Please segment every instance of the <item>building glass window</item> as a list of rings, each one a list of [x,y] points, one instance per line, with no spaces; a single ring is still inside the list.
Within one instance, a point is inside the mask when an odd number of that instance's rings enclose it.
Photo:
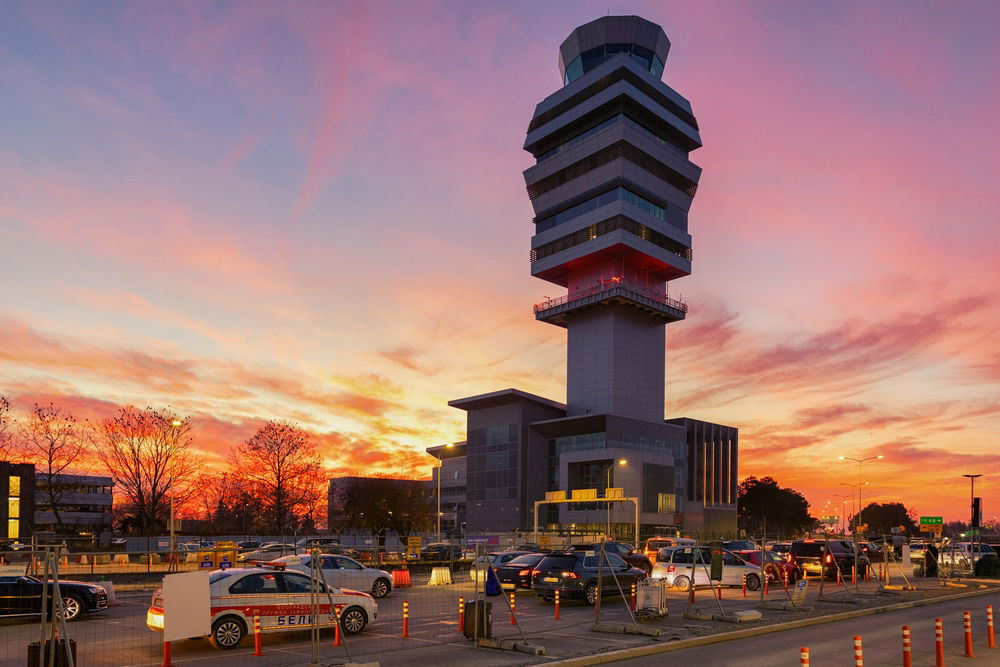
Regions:
[[[663,514],[671,514],[675,512],[677,508],[676,503],[676,498],[675,494],[669,493],[660,493],[657,497],[657,512]]]
[[[9,496],[20,496],[20,488],[21,480],[19,476],[9,476]]]
[[[8,517],[12,519],[20,517],[20,499],[15,497],[8,498]]]
[[[582,202],[560,212],[535,221],[536,233],[541,233],[564,223],[617,201],[624,201],[628,204],[660,220],[666,221],[666,206],[656,204],[640,195],[624,187],[620,186]]]
[[[9,519],[8,522],[7,539],[19,539],[19,519]]]

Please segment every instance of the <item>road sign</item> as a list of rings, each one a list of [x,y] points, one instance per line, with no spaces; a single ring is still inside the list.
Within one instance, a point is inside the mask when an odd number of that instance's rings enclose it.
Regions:
[[[552,540],[551,536],[546,536],[544,535],[539,537],[539,546],[545,548],[551,547]]]
[[[807,588],[809,582],[806,578],[802,578],[797,583],[791,597],[791,602],[796,605],[801,605],[805,599]]]
[[[414,547],[418,548],[421,546],[422,538],[418,536],[419,537],[407,537],[407,547]]]
[[[941,533],[943,526],[943,517],[937,516],[921,516],[919,521],[920,525],[920,532],[926,532]]]

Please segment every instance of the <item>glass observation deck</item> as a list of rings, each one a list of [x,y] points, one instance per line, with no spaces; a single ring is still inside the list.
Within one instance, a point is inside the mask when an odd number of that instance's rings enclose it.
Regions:
[[[604,44],[586,51],[577,57],[566,67],[564,79],[564,86],[613,57],[622,54],[630,57],[639,63],[656,77],[661,78],[663,70],[663,63],[651,50],[635,44],[625,43]]]

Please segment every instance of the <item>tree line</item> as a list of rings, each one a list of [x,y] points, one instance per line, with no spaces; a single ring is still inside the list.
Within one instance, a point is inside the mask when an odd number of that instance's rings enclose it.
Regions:
[[[0,460],[35,464],[36,482],[47,507],[51,508],[60,534],[69,528],[60,513],[64,492],[59,475],[89,473],[96,467],[113,479],[115,490],[114,524],[119,532],[146,535],[167,532],[172,496],[175,508],[174,516],[192,516],[203,520],[205,532],[229,533],[290,534],[315,532],[326,520],[326,482],[317,448],[307,431],[289,422],[273,420],[262,424],[248,440],[232,445],[224,471],[206,471],[206,458],[196,445],[189,417],[182,417],[170,409],[138,408],[132,405],[119,408],[115,414],[94,422],[79,419],[70,411],[54,404],[35,404],[26,415],[17,416],[8,397],[0,396]]]

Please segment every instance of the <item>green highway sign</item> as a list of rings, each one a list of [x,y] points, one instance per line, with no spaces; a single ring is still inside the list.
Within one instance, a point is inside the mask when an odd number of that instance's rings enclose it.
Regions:
[[[921,516],[919,522],[920,524],[933,525],[943,525],[943,518],[939,516],[938,517],[928,516]]]

